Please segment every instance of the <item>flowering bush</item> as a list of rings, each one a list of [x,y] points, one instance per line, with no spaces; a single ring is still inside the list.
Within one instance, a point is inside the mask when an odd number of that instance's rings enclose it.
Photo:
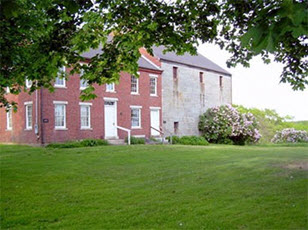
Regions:
[[[241,114],[234,108],[230,105],[224,105],[222,106],[216,107],[208,109],[204,114],[200,116],[199,129],[203,134],[206,140],[213,143],[224,143],[228,144],[231,143],[243,145],[246,143],[253,143],[258,141],[261,137],[261,136],[257,128],[258,123],[255,118],[251,113]]]
[[[298,130],[297,130],[293,128],[286,128],[281,131],[277,131],[275,135],[271,141],[275,143],[289,143],[304,142],[308,142],[308,135],[306,131]]]

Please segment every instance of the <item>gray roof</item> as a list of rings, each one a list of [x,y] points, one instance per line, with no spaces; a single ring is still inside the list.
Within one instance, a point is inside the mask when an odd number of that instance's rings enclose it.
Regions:
[[[194,56],[187,53],[183,55],[177,55],[176,53],[172,52],[168,52],[164,54],[163,51],[165,48],[164,46],[161,46],[157,47],[153,47],[153,52],[156,57],[160,58],[161,61],[165,60],[166,61],[182,64],[188,65],[194,67],[200,68],[216,72],[228,75],[232,75],[230,73],[219,66],[202,55],[198,53],[198,55]]]
[[[161,70],[160,68],[142,56],[141,56],[138,61],[138,66],[142,68],[153,70]],[[99,48],[94,50],[95,49],[91,49],[88,51],[83,53],[81,56],[85,58],[90,59],[94,57],[95,55],[103,53],[100,47]]]

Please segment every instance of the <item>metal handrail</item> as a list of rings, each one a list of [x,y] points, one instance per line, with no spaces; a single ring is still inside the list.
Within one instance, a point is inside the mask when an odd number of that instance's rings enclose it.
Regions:
[[[127,132],[128,134],[128,145],[132,144],[131,143],[131,130],[128,129],[120,126],[114,126],[119,129]]]
[[[170,137],[169,135],[170,139],[170,143],[172,146],[173,142],[173,133],[172,133],[169,131],[165,129],[165,132],[169,133]]]
[[[162,131],[155,128],[151,126],[151,129],[153,129],[161,134],[164,134],[164,132],[162,132]]]
[[[150,128],[160,133],[162,137],[162,144],[164,144],[164,138],[165,140],[164,132],[155,128],[151,126],[150,127]]]

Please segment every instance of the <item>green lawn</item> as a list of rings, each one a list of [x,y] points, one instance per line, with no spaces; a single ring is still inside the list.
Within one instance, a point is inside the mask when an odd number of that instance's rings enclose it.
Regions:
[[[81,229],[122,228],[165,229],[169,228],[192,229],[307,229],[308,191],[307,171],[297,168],[293,169],[285,168],[290,164],[308,162],[308,147],[302,146],[294,147],[252,146],[246,147],[213,145],[204,147],[184,146],[106,146],[91,148],[65,149],[50,149],[22,146],[2,146],[0,148],[1,155],[1,229]]]

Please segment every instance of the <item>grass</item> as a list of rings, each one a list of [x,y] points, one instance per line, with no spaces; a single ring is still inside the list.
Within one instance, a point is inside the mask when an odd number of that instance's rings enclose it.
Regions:
[[[291,163],[307,161],[308,153],[308,146],[226,146],[222,145],[198,146],[165,146],[161,145],[151,146],[142,145],[136,146],[105,146],[89,148],[57,149],[20,146],[4,146],[0,147],[1,179],[1,229],[100,229],[104,228],[161,229],[307,229],[307,210],[308,206],[307,195],[307,172],[302,169],[287,169],[285,166]]]

